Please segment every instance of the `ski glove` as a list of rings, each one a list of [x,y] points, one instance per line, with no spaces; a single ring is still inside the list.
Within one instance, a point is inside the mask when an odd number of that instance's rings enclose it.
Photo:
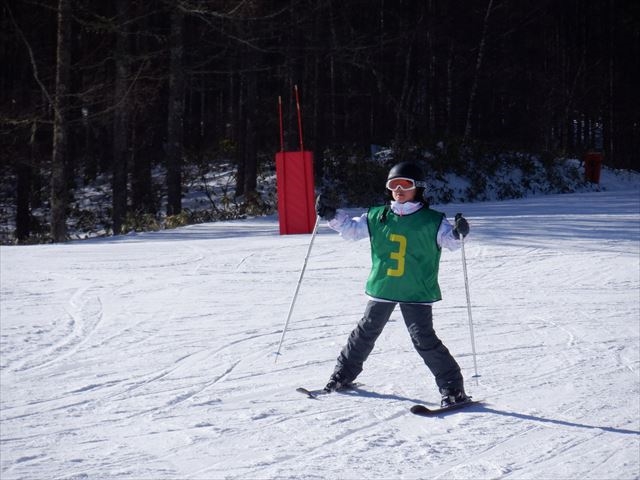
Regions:
[[[331,221],[335,217],[336,211],[335,207],[326,203],[322,196],[323,195],[318,195],[315,206],[317,215],[321,218],[327,221]]]
[[[455,222],[453,230],[453,234],[456,239],[460,239],[460,236],[465,237],[469,234],[470,229],[469,224],[465,218],[464,218],[460,212],[455,215]]]

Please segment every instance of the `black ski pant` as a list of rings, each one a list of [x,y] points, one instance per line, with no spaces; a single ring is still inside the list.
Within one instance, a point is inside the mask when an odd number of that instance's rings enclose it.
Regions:
[[[463,389],[463,379],[459,366],[448,350],[437,336],[433,328],[432,309],[431,305],[407,303],[400,303],[401,312],[414,347],[435,378],[436,383],[439,389],[450,387]],[[343,384],[352,382],[361,373],[364,363],[373,349],[377,339],[382,332],[397,304],[392,302],[383,302],[371,300],[367,303],[364,315],[350,335],[346,344],[339,355],[334,373]]]

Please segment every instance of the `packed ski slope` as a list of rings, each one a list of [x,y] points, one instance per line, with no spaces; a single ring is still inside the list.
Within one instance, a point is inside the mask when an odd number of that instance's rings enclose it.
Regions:
[[[274,356],[311,236],[278,236],[277,218],[197,225],[177,230],[58,245],[1,247],[0,475],[3,480],[56,478],[197,479],[360,479],[638,479],[640,473],[640,193],[637,183],[625,190],[529,198],[517,201],[440,206],[450,217],[462,210],[473,227],[466,247],[479,376],[475,378],[460,252],[443,252],[441,282],[445,299],[434,307],[435,328],[463,367],[469,393],[486,403],[444,417],[420,418],[408,412],[414,402],[438,403],[439,397],[431,376],[413,349],[398,312],[394,314],[360,376],[361,389],[311,400],[295,392],[296,387],[318,388],[325,384],[341,346],[364,310],[363,285],[369,269],[369,242],[348,243],[322,225],[315,240],[280,357]]]

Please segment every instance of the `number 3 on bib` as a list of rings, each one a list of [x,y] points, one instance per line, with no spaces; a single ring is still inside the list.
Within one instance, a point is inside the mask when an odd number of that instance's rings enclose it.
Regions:
[[[407,240],[405,236],[396,234],[391,234],[389,238],[391,241],[398,244],[398,249],[395,251],[390,253],[390,258],[398,263],[397,264],[396,268],[387,268],[387,275],[394,277],[399,277],[404,274],[405,264],[405,260]]]

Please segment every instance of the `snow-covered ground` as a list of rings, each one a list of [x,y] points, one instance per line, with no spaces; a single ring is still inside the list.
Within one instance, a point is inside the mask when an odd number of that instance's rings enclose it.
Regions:
[[[321,388],[332,371],[337,353],[366,305],[363,287],[369,268],[369,242],[348,243],[322,225],[314,242],[280,358],[275,362],[275,353],[311,236],[279,236],[276,217],[196,225],[181,229],[55,245],[1,247],[0,470],[1,479],[86,478],[170,479],[372,478],[399,479],[636,479],[640,477],[640,192],[637,180],[599,192],[535,197],[513,201],[440,206],[450,217],[462,210],[473,227],[466,247],[479,377],[475,380],[460,252],[443,252],[440,281],[445,299],[433,308],[436,330],[464,369],[468,393],[485,403],[442,418],[419,418],[408,412],[414,402],[438,403],[439,397],[433,379],[414,351],[397,310],[358,380],[364,385],[355,392],[308,399],[295,392],[295,387]]]

